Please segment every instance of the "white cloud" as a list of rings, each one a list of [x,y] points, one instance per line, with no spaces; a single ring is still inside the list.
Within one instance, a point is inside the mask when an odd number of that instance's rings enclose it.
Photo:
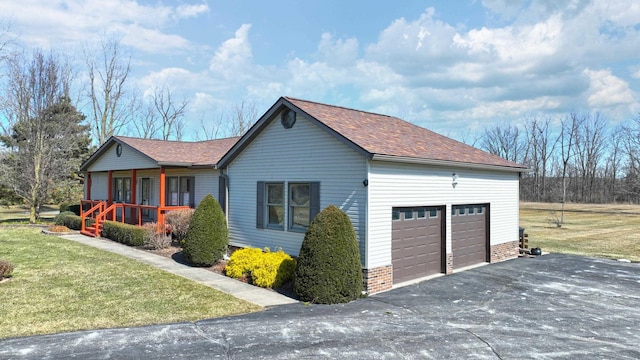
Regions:
[[[632,106],[635,101],[633,93],[625,81],[613,75],[610,70],[597,70],[585,69],[584,74],[590,79],[590,85],[588,91],[588,105],[593,108],[599,109],[621,105]]]
[[[353,38],[343,39],[336,39],[329,33],[324,32],[321,36],[321,39],[318,48],[318,52],[322,61],[330,64],[333,66],[349,66],[358,58],[359,47],[357,39]]]
[[[201,14],[209,11],[208,5],[203,3],[204,4],[191,5],[185,4],[181,5],[176,8],[176,18],[186,18],[195,17]]]
[[[179,19],[194,17],[207,11],[209,7],[205,4],[191,5],[186,4],[175,7],[158,4],[143,4],[138,0],[77,0],[55,1],[26,0],[22,1],[0,1],[0,13],[10,19],[14,28],[18,29],[19,39],[28,47],[56,48],[77,46],[81,42],[95,42],[104,34],[119,34],[128,39],[126,43],[142,51],[166,53],[170,51],[182,50],[191,45],[189,41],[178,35],[167,33],[167,29]]]
[[[252,51],[248,36],[252,24],[243,24],[235,33],[234,37],[225,41],[217,50],[210,63],[210,70],[217,74],[221,75],[228,79],[233,78],[246,78],[246,71],[248,71],[252,60]]]

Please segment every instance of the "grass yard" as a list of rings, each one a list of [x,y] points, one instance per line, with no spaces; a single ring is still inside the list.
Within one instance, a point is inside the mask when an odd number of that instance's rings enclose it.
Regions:
[[[53,236],[40,235],[40,228],[0,226],[0,258],[12,262],[15,267],[12,278],[0,284],[0,338],[62,332],[86,329],[121,327],[196,320],[259,311],[260,307],[205,286],[124,257]]]
[[[623,258],[638,262],[640,258],[640,206],[636,205],[566,204],[564,225],[559,229],[552,221],[554,217],[553,212],[560,216],[561,204],[537,203],[520,202],[520,224],[529,236],[529,247],[539,247],[545,252],[567,253],[616,259]]]

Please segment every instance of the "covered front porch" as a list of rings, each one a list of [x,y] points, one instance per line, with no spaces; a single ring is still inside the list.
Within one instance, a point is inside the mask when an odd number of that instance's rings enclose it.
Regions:
[[[82,234],[97,237],[101,235],[102,225],[105,220],[114,221],[140,226],[145,223],[157,222],[162,229],[165,223],[165,215],[168,211],[193,208],[195,204],[195,196],[194,192],[195,176],[185,176],[185,170],[172,169],[168,170],[163,166],[159,169],[131,170],[126,171],[86,172],[85,199],[81,200],[81,206]],[[98,199],[92,199],[92,192],[99,192]],[[97,186],[93,182],[94,178],[98,182]]]

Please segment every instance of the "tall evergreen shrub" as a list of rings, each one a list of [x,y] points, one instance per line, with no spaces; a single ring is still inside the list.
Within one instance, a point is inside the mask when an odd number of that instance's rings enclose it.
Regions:
[[[356,235],[352,224],[347,214],[332,204],[320,212],[309,226],[304,238],[296,266],[294,282],[294,291],[301,300],[316,303],[328,304],[349,302],[359,297],[362,290],[362,273],[359,250]]]
[[[225,254],[228,244],[228,230],[225,216],[217,200],[212,195],[206,195],[199,204],[192,216],[186,236],[184,241],[183,252],[187,260],[193,264],[199,266],[211,266]]]

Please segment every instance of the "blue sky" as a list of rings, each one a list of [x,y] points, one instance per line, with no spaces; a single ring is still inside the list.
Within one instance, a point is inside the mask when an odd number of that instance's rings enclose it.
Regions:
[[[637,0],[601,1],[562,0],[378,1],[213,1],[191,0],[173,1],[133,0],[25,0],[0,2],[0,16],[9,20],[21,49],[51,48],[72,56],[82,70],[82,47],[97,43],[104,34],[117,35],[132,58],[132,84],[141,94],[155,86],[166,85],[189,101],[187,138],[197,138],[200,119],[220,119],[242,100],[255,102],[259,115],[283,95],[397,116],[458,139],[475,137],[487,126],[510,123],[517,125],[527,116],[540,115],[557,118],[571,111],[600,111],[613,125],[636,116],[640,110],[640,4]]]

